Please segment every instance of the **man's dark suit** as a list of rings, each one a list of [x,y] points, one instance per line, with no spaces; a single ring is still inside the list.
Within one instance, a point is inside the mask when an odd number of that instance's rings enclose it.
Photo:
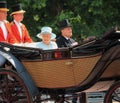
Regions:
[[[71,47],[72,45],[71,44],[75,42],[72,38],[68,39],[64,38],[66,37],[60,36],[56,39],[56,42],[59,48],[64,47]]]

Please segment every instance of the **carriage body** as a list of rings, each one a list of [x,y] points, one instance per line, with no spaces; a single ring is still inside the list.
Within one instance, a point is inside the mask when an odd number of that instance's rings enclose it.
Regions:
[[[25,83],[26,88],[28,88],[28,95],[30,92],[32,96],[35,96],[42,92],[44,95],[45,93],[59,95],[74,94],[78,94],[82,92],[92,92],[107,91],[111,86],[113,84],[120,79],[120,47],[120,43],[119,39],[120,37],[120,33],[115,31],[111,33],[110,33],[102,38],[103,39],[94,40],[84,43],[74,47],[69,48],[65,48],[50,50],[43,50],[35,48],[14,46],[4,43],[0,43],[1,47],[1,51],[0,54],[4,56],[7,60],[9,62],[13,65],[15,72],[22,78],[24,83],[23,84]],[[9,50],[7,51],[2,48],[8,48]],[[1,73],[2,75],[2,70]],[[38,91],[37,93],[35,92]],[[41,91],[46,91],[44,92]]]

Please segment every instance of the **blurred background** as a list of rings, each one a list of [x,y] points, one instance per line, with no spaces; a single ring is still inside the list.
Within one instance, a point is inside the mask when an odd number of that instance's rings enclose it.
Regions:
[[[60,21],[66,18],[68,18],[73,27],[73,38],[80,43],[81,42],[82,42],[84,38],[86,38],[90,36],[100,37],[102,35],[107,31],[114,27],[120,28],[120,0],[76,0],[6,0],[8,4],[8,7],[10,10],[8,13],[8,20],[11,21],[12,21],[12,19],[9,14],[11,13],[11,9],[10,8],[11,6],[17,3],[21,3],[24,11],[25,10],[26,11],[25,16],[23,22],[26,26],[29,31],[30,35],[34,41],[38,41],[36,34],[40,32],[41,31],[41,27],[45,26],[49,26],[53,28],[53,32],[57,34],[58,37],[59,33],[59,29],[57,26],[59,22]]]

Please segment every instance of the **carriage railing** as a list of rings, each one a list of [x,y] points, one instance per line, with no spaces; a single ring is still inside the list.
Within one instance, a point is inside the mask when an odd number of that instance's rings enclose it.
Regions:
[[[45,60],[55,60],[71,58],[78,57],[85,57],[98,55],[103,53],[110,48],[115,45],[119,41],[115,41],[107,40],[103,42],[102,40],[95,40],[85,43],[80,44],[74,47],[68,48],[61,48],[50,50],[43,50],[39,48],[28,47],[18,46],[12,45],[7,43],[1,42],[0,43],[0,47],[8,51],[9,51],[15,56],[21,60],[37,60],[37,59],[42,61]]]
[[[56,60],[61,59],[66,59],[71,57],[70,48],[64,48],[60,49],[62,48],[50,50],[43,50],[39,48],[28,47],[18,46],[12,45],[7,43],[1,42],[0,45],[0,47],[4,49],[9,51],[20,60],[29,60],[27,61],[33,60],[31,61],[38,60],[42,61],[47,60],[54,60],[52,59]]]

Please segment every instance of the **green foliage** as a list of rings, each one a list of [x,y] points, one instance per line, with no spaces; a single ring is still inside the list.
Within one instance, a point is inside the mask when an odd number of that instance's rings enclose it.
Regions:
[[[60,21],[63,19],[68,18],[73,26],[73,38],[77,39],[79,41],[88,36],[93,36],[91,35],[98,37],[102,36],[106,31],[115,26],[118,26],[119,29],[120,25],[120,22],[119,24],[120,18],[120,14],[119,16],[120,10],[120,1],[118,0],[7,0],[9,8],[13,4],[21,2],[25,11],[26,9],[25,17],[23,23],[27,25],[26,26],[28,29],[34,41],[37,41],[36,34],[40,32],[41,31],[41,27],[46,26],[50,26],[53,28],[53,32],[57,34],[59,33],[59,29],[57,26],[59,21]],[[10,18],[9,16],[9,20],[11,20]]]

